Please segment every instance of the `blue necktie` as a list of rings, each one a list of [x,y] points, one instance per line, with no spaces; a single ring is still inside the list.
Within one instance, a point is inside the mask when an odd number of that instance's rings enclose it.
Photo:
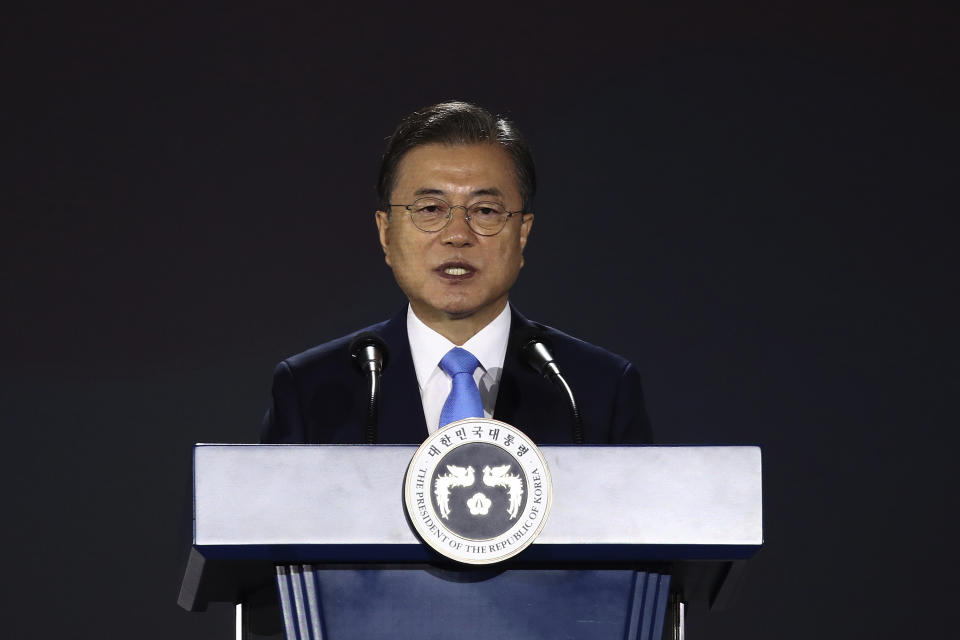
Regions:
[[[477,358],[471,352],[456,346],[448,352],[440,362],[441,369],[452,377],[452,387],[440,414],[439,428],[455,421],[472,417],[484,417],[483,406],[479,391],[473,377],[474,372],[479,365]]]

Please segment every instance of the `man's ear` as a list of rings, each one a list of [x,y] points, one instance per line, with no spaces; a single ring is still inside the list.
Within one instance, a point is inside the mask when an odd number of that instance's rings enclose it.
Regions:
[[[382,211],[377,211],[375,214],[375,218],[378,229],[378,232],[380,243],[385,255],[385,262],[390,266],[390,258],[388,232],[390,221],[390,216],[388,212]]]
[[[531,212],[526,214],[522,214],[521,221],[520,235],[519,237],[521,253],[520,266],[522,267],[524,263],[523,252],[527,243],[530,232],[532,228],[534,216]]]

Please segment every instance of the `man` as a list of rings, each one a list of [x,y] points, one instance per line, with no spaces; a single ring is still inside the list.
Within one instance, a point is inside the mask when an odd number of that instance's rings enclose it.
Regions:
[[[476,388],[468,384],[474,414],[502,420],[522,430],[538,444],[571,443],[572,419],[567,400],[556,388],[526,363],[520,348],[534,334],[550,346],[575,395],[582,415],[585,443],[645,443],[651,440],[638,373],[632,364],[622,358],[550,328],[528,321],[508,304],[508,295],[523,265],[523,253],[533,225],[532,203],[536,186],[534,164],[528,147],[511,123],[469,103],[451,102],[431,106],[405,117],[391,137],[380,168],[376,222],[385,259],[409,301],[408,307],[386,322],[366,328],[382,337],[390,355],[381,378],[378,443],[417,444],[457,414],[453,408],[453,376],[447,356],[465,357]],[[272,405],[263,422],[263,443],[363,443],[368,389],[348,350],[354,333],[282,361],[275,370]]]

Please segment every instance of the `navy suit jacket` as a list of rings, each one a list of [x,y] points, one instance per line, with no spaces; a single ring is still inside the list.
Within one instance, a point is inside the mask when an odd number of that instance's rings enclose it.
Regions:
[[[382,373],[379,412],[378,444],[419,444],[428,436],[416,374],[407,338],[406,308],[391,319],[281,361],[274,370],[273,403],[265,417],[260,441],[267,443],[295,443],[328,444],[364,442],[368,386],[349,354],[351,339],[364,330],[378,333],[387,345],[389,360]],[[520,352],[524,338],[534,332],[545,339],[574,394],[582,416],[586,444],[643,444],[653,442],[638,373],[630,361],[549,327],[531,322],[512,309],[511,329],[493,417],[520,429],[538,444],[568,444],[572,442],[572,417],[565,395],[523,361]]]

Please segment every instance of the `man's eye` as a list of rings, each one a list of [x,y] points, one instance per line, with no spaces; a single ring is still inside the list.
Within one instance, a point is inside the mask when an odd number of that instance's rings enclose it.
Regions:
[[[439,215],[443,213],[442,208],[438,205],[426,205],[417,209],[417,213],[428,215]]]
[[[473,215],[485,216],[488,217],[497,215],[501,212],[499,210],[493,207],[483,206],[474,208]]]

